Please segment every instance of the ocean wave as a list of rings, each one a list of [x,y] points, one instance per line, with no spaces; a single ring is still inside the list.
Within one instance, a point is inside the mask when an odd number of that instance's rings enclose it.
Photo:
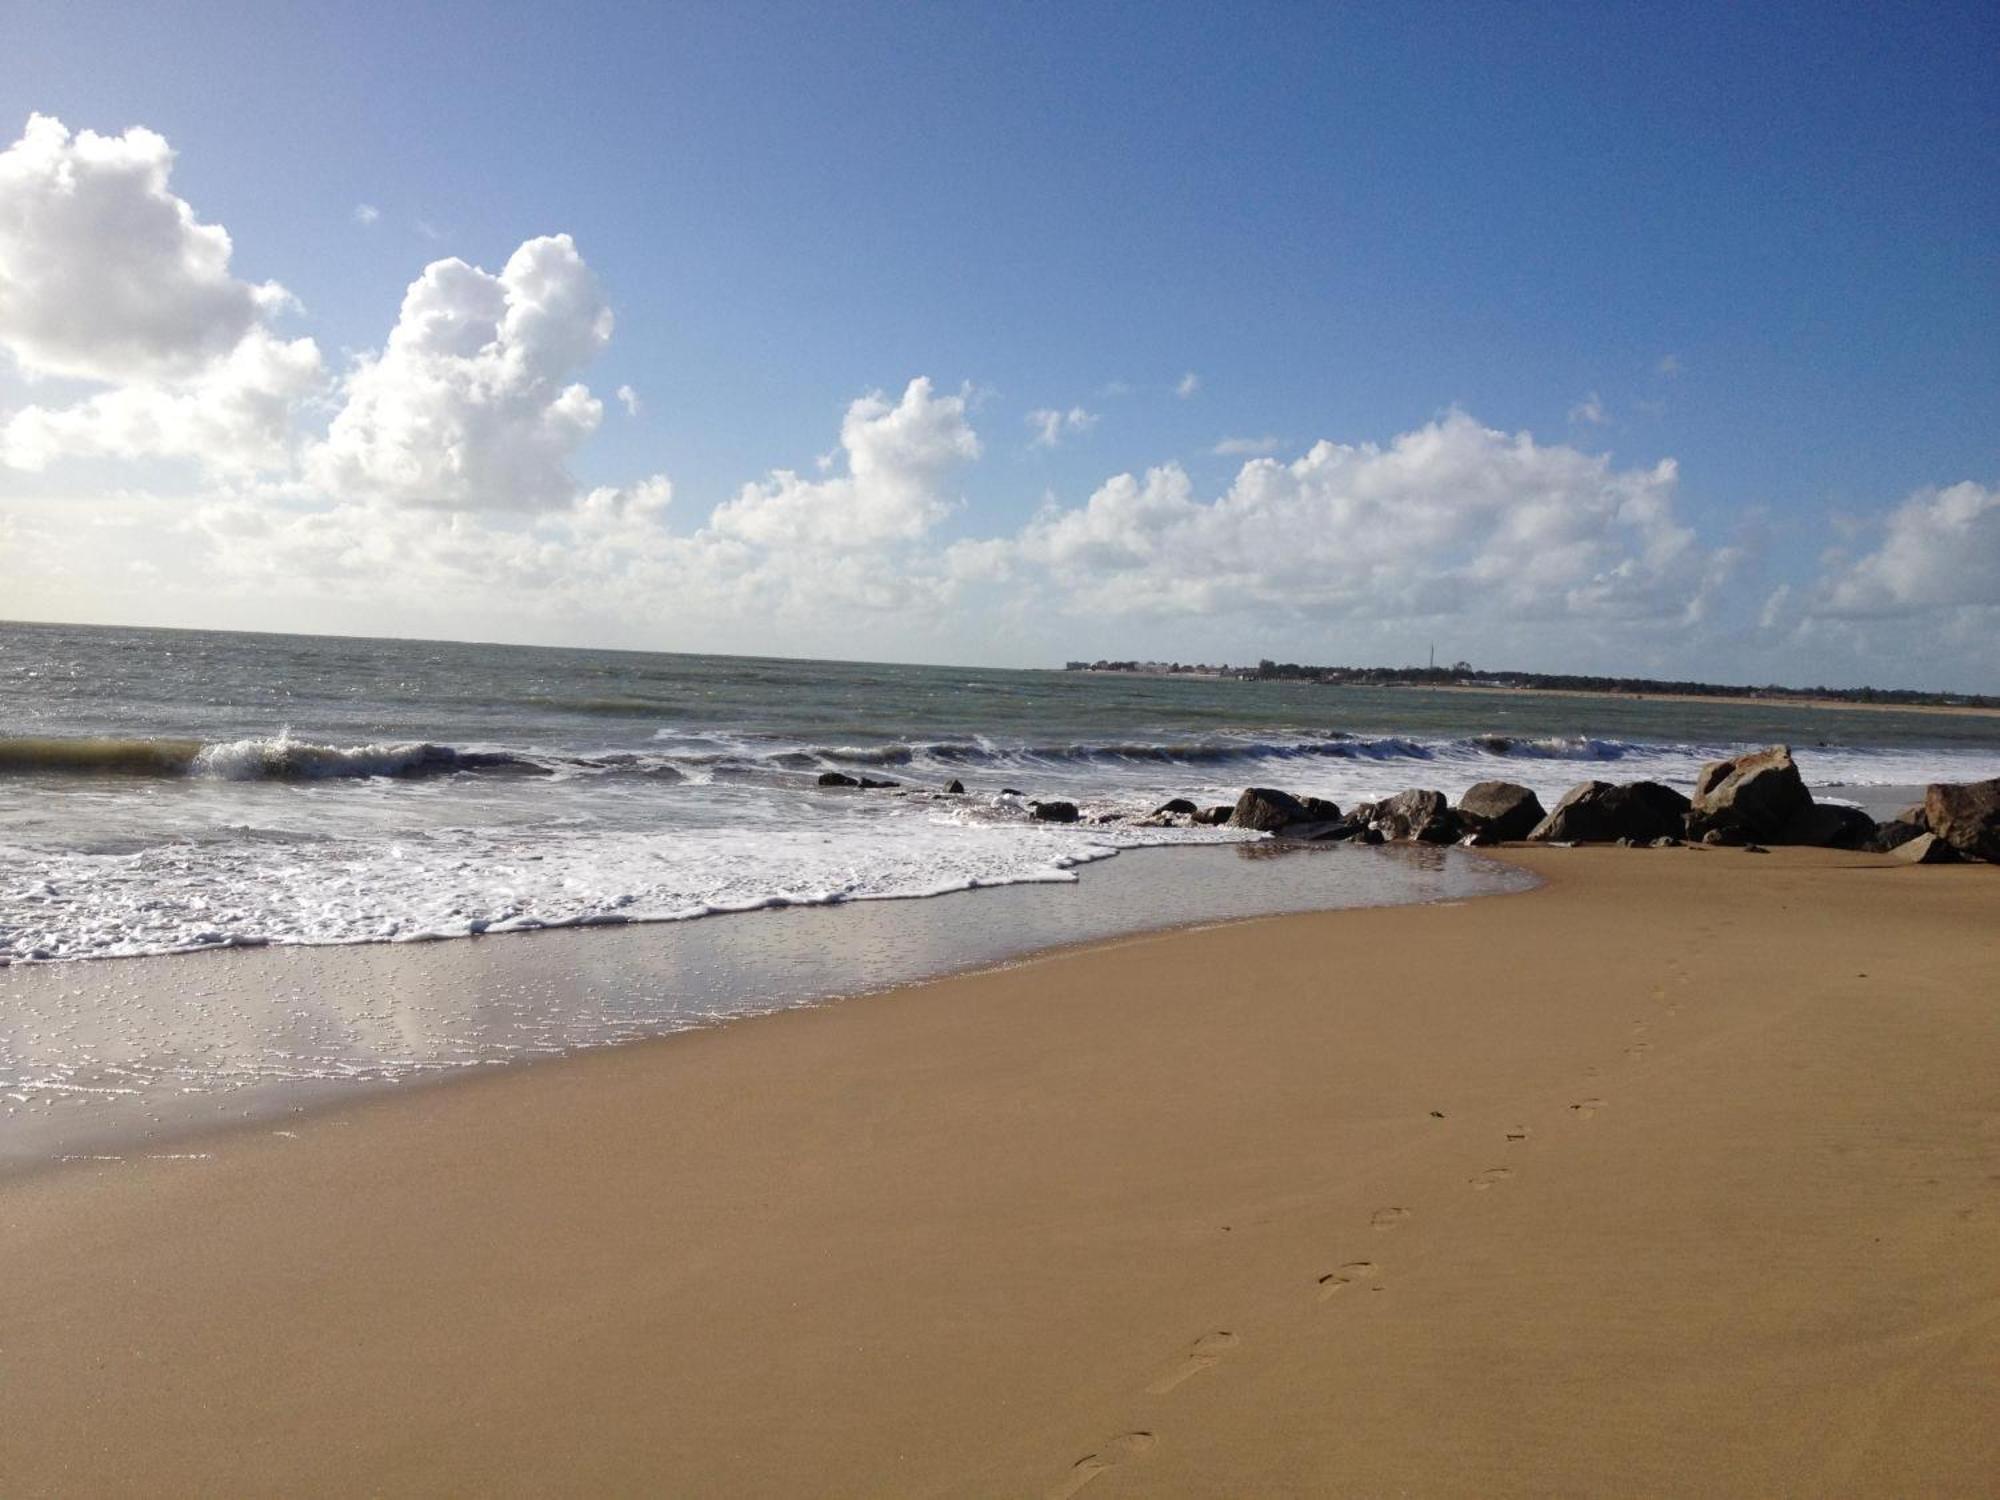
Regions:
[[[463,748],[423,740],[340,745],[303,739],[284,733],[208,743],[186,738],[52,737],[0,738],[0,774],[94,774],[256,780],[309,781],[345,778],[419,778],[476,772],[533,775],[628,773],[670,779],[690,769],[721,768],[738,775],[760,770],[804,772],[840,766],[1026,769],[1040,766],[1137,765],[1208,767],[1292,760],[1431,761],[1473,755],[1612,761],[1644,747],[1601,739],[1519,739],[1496,735],[1430,742],[1403,736],[1364,738],[1334,732],[1290,738],[1028,743],[1010,746],[977,739],[890,743],[870,746],[788,744],[780,748],[721,737],[681,737],[652,754],[622,752],[603,755]]]
[[[794,787],[829,769],[887,771],[912,782],[990,776],[1027,785],[1065,777],[1096,788],[1164,784],[1180,771],[1224,787],[1233,780],[1295,776],[1308,783],[1361,781],[1371,789],[1386,776],[1470,782],[1491,776],[1538,779],[1530,768],[1621,763],[1623,774],[1690,780],[1701,763],[1741,747],[1636,741],[1590,736],[1532,736],[1491,733],[1435,738],[1401,735],[1365,736],[1322,730],[1162,739],[1053,740],[1007,743],[981,737],[897,740],[873,745],[815,744],[756,734],[661,732],[646,751],[463,747],[422,740],[334,744],[281,734],[207,743],[185,738],[0,738],[0,779],[17,775],[171,777],[241,782],[448,778],[457,776],[539,778],[567,784],[642,778],[657,783],[761,780]],[[1808,771],[1827,781],[1927,779],[1932,753],[1856,749],[1813,751]],[[1902,771],[1911,759],[1926,761],[1925,769]]]
[[[0,775],[39,773],[168,776],[187,774],[203,746],[199,740],[164,738],[69,737],[0,737]]]
[[[1476,756],[1609,761],[1637,752],[1679,749],[1588,737],[1527,738],[1490,734],[1431,741],[1405,736],[1362,737],[1336,732],[1294,737],[1238,738],[1172,741],[1060,742],[1003,746],[972,740],[866,746],[813,746],[766,757],[774,764],[797,765],[805,756],[823,764],[986,766],[1005,768],[1039,765],[1097,765],[1140,764],[1202,767],[1293,760],[1436,761]]]
[[[0,775],[118,775],[138,777],[197,777],[241,781],[265,780],[304,781],[344,778],[415,778],[473,772],[508,772],[531,775],[550,775],[557,768],[538,759],[509,752],[465,750],[424,742],[340,746],[311,742],[284,735],[211,743],[175,738],[47,737],[0,737]]]

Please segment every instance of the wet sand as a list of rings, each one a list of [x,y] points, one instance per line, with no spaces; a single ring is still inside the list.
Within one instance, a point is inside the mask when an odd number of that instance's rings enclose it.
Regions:
[[[2000,1067],[2000,868],[1918,869],[1836,852],[1588,849],[1508,853],[1550,881],[1540,891],[1455,905],[1306,914],[1145,938],[401,1094],[205,1137],[166,1159],[78,1165],[0,1184],[0,1492],[897,1494],[1002,1495],[1989,1495],[2000,1466]],[[538,937],[584,950],[602,933]]]

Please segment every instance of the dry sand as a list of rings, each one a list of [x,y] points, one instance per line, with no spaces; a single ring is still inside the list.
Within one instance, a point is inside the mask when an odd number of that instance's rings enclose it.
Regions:
[[[626,1492],[683,1495],[1992,1495],[2000,1464],[2000,868],[1914,869],[1838,853],[1603,850],[1509,854],[1552,879],[1542,891],[1469,904],[1289,917],[1156,937],[402,1095],[204,1141],[200,1159],[72,1167],[0,1184],[0,1493]]]

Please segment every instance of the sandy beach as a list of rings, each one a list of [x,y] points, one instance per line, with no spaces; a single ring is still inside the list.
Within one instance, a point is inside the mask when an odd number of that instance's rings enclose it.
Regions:
[[[2000,1460],[1991,1406],[2000,1381],[2000,869],[1918,869],[1847,853],[1602,849],[1507,851],[1545,886],[1463,904],[1289,916],[1153,936],[213,1134],[149,1160],[73,1164],[0,1183],[0,1492],[38,1494],[647,1492],[686,1495],[1992,1495]]]

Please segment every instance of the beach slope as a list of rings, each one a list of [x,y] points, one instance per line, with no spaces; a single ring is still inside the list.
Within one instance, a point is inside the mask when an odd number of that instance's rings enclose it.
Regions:
[[[175,1159],[76,1164],[0,1184],[0,1492],[15,1493],[649,1492],[694,1495],[1989,1495],[2000,1465],[2000,868],[1919,869],[1827,852],[1579,849],[1508,853],[1549,880],[1536,892],[1454,906],[1326,913],[1169,934],[369,1101],[174,1147]]]

